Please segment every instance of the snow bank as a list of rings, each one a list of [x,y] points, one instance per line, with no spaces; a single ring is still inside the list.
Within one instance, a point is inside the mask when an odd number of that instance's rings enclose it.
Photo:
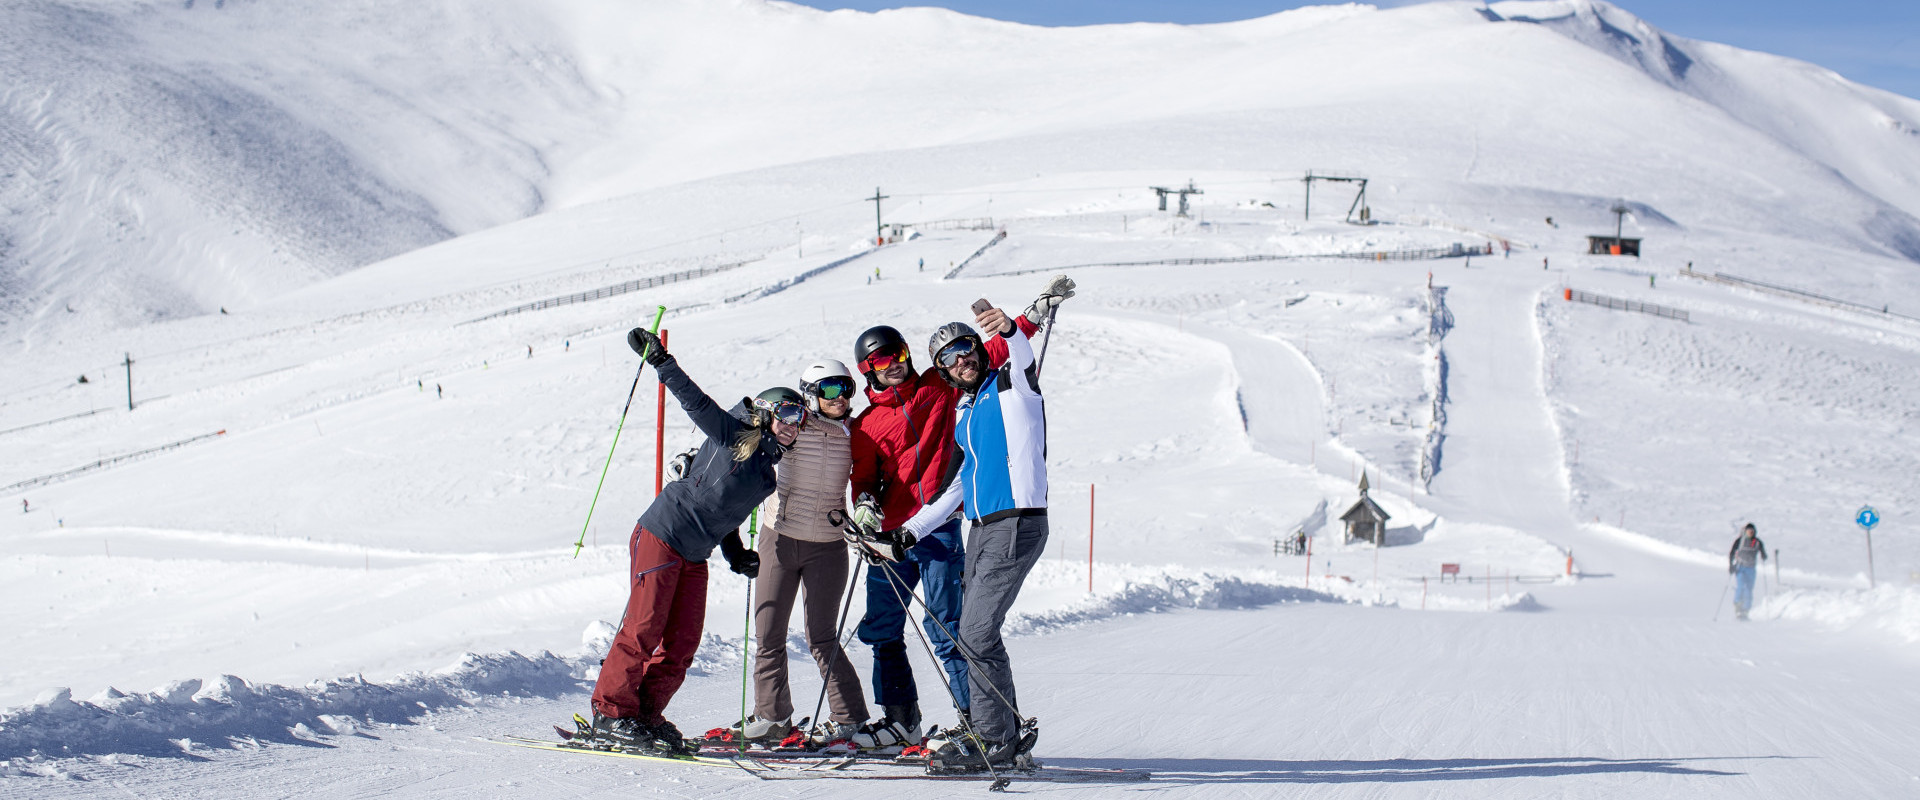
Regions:
[[[1870,590],[1840,590],[1801,588],[1781,588],[1762,600],[1752,612],[1752,616],[1762,619],[1811,620],[1835,629],[1862,629],[1890,634],[1910,643],[1920,643],[1920,588],[1882,585]]]
[[[146,693],[125,694],[111,688],[86,701],[75,701],[67,688],[47,691],[32,705],[0,712],[0,759],[116,753],[177,756],[216,747],[252,747],[264,742],[295,743],[314,740],[323,733],[351,735],[364,725],[405,723],[443,708],[464,706],[487,696],[552,697],[580,690],[582,665],[544,652],[530,657],[515,653],[465,656],[441,671],[405,675],[389,683],[370,683],[356,676],[318,682],[303,688],[251,683],[228,674],[206,685],[199,680],[176,681]]]
[[[1257,607],[1282,602],[1347,602],[1332,595],[1277,583],[1262,583],[1231,576],[1218,576],[1207,573],[1186,577],[1165,573],[1148,579],[1129,581],[1117,591],[1086,598],[1065,608],[1011,615],[1004,632],[1015,635],[1042,633],[1052,629],[1138,613],[1164,612],[1175,609],[1228,609]]]

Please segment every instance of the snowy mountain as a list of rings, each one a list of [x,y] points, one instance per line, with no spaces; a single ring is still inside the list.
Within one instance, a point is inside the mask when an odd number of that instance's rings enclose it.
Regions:
[[[1355,5],[1303,9],[1245,22],[1210,26],[1128,25],[1052,30],[970,18],[935,9],[836,14],[762,0],[672,0],[638,5],[597,0],[497,4],[333,2],[63,2],[9,5],[4,21],[6,174],[0,277],[12,347],[75,323],[89,329],[242,307],[403,252],[540,213],[751,168],[829,157],[1040,136],[1068,139],[1177,120],[1210,129],[1208,137],[1157,137],[1141,155],[1170,168],[1253,162],[1278,168],[1366,166],[1375,175],[1626,196],[1687,222],[1842,243],[1872,254],[1920,258],[1919,102],[1858,86],[1804,63],[1669,36],[1605,2],[1439,4],[1383,11]],[[1220,152],[1223,114],[1258,129]],[[1381,136],[1392,118],[1425,136]]]
[[[795,796],[740,771],[594,763],[474,741],[544,732],[580,710],[625,599],[628,532],[653,495],[656,422],[667,454],[700,441],[623,342],[662,306],[673,353],[721,401],[782,384],[883,322],[915,341],[983,296],[1015,312],[1057,271],[1080,283],[1045,342],[1051,538],[1007,623],[1024,705],[1045,722],[1039,754],[1057,765],[1146,769],[1167,794],[1382,796],[1902,796],[1912,787],[1915,646],[1920,643],[1920,421],[1910,400],[1920,388],[1920,102],[1850,84],[1809,64],[1666,35],[1615,6],[1588,1],[1314,7],[1238,23],[1040,29],[918,8],[863,15],[751,0],[456,2],[63,2],[0,6],[0,208],[0,375],[0,796],[322,794]],[[691,733],[739,715],[746,581],[715,568],[695,670],[667,713]],[[1725,547],[1748,520],[1773,548],[1750,623],[1729,620]],[[1388,519],[1386,548],[1346,540],[1340,521],[1363,475]],[[796,705],[820,687],[798,629],[788,634]],[[1621,225],[1642,256],[1588,255],[1586,237]],[[901,784],[847,779],[817,787],[855,798],[898,797]],[[1161,209],[1155,190],[1193,182],[1191,215]],[[1872,578],[1855,510],[1878,506]],[[875,192],[904,239],[875,246]],[[929,722],[952,716],[918,663]],[[1298,530],[1313,556],[1280,552]]]

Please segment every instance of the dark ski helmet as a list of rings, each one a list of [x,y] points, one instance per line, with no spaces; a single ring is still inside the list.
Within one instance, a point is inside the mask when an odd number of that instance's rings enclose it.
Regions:
[[[946,367],[940,364],[940,352],[947,347],[963,340],[971,340],[974,347],[979,348],[982,344],[981,338],[975,330],[966,324],[958,322],[950,322],[937,329],[930,338],[928,346],[930,358],[936,366],[939,373],[949,384],[964,389],[968,388],[953,380],[948,374]],[[985,367],[984,360],[982,364],[983,372]]]
[[[894,327],[881,325],[869,328],[857,338],[855,349],[855,364],[866,377],[870,388],[877,388],[871,370],[866,363],[868,357],[878,352],[902,352],[908,355],[908,369],[912,371],[909,346],[903,336]]]
[[[794,389],[783,386],[777,386],[763,391],[752,400],[751,404],[754,409],[766,412],[767,419],[779,419],[789,425],[799,425],[804,422],[807,413],[807,405],[804,397]],[[798,409],[792,412],[783,411],[782,406]]]

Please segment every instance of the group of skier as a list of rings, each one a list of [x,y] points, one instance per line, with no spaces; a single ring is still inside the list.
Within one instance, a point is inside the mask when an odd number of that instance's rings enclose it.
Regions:
[[[1072,279],[1057,275],[1021,316],[1011,317],[983,300],[973,306],[973,327],[956,321],[939,327],[928,340],[928,368],[915,372],[912,349],[896,328],[877,325],[858,336],[853,353],[868,405],[853,415],[854,371],[832,358],[811,362],[794,387],[776,386],[725,410],[691,380],[653,332],[635,327],[627,339],[706,437],[680,476],[665,486],[639,520],[630,543],[630,593],[622,623],[603,664],[592,698],[594,716],[584,737],[613,746],[682,755],[693,748],[663,713],[689,669],[703,629],[709,556],[718,546],[732,571],[753,578],[755,711],[731,735],[758,742],[807,741],[889,753],[925,746],[930,769],[969,770],[1015,763],[1033,747],[1038,728],[1020,715],[1001,625],[1047,539],[1044,406],[1032,336],[1075,289]],[[796,599],[802,597],[806,638],[825,685],[830,718],[809,733],[795,730],[784,644]],[[848,545],[869,564],[859,636],[873,651],[873,699],[883,713],[874,721],[853,666],[841,646],[835,612],[849,583]],[[957,724],[926,737],[905,631],[918,606],[927,645],[942,664]],[[772,502],[753,551],[741,540],[739,526],[770,497]]]

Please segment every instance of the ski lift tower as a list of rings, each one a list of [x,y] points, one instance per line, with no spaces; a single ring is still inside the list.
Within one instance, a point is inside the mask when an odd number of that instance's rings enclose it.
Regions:
[[[1348,210],[1345,221],[1351,223],[1357,222],[1354,218],[1356,209],[1359,213],[1358,224],[1371,224],[1370,208],[1366,203],[1367,178],[1315,175],[1309,170],[1303,180],[1305,187],[1305,202],[1303,208],[1303,220],[1310,218],[1311,196],[1311,189],[1314,181],[1321,181],[1358,184],[1359,190]]]
[[[1588,236],[1589,244],[1589,255],[1627,255],[1639,258],[1641,239],[1623,237],[1624,215],[1633,211],[1624,201],[1620,201],[1608,210],[1616,214],[1616,232],[1613,237],[1599,236]]]
[[[1204,194],[1204,191],[1195,187],[1194,182],[1190,179],[1189,184],[1184,188],[1148,187],[1157,193],[1159,201],[1158,211],[1167,211],[1167,197],[1170,193],[1179,195],[1178,217],[1188,217],[1189,205],[1189,195]]]

